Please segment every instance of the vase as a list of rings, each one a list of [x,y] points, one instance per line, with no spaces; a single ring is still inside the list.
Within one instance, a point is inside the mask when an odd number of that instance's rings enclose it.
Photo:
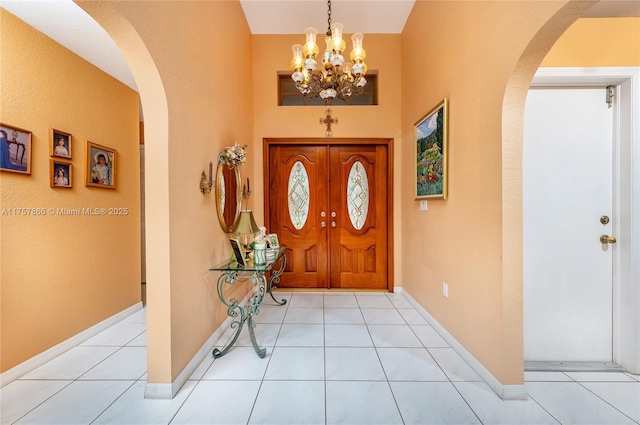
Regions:
[[[254,247],[253,253],[254,257],[254,265],[258,266],[267,264],[266,263],[266,244],[262,243],[256,243]]]

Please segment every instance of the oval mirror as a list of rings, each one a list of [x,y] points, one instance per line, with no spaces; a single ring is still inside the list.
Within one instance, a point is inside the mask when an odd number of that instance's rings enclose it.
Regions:
[[[229,166],[223,163],[219,163],[217,167],[215,187],[215,192],[217,213],[220,225],[225,232],[230,233],[232,228],[240,213],[242,199],[239,193],[239,186],[241,177],[239,167],[230,168]]]

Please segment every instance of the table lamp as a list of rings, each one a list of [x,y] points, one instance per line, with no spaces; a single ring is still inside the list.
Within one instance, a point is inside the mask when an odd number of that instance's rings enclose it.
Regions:
[[[238,235],[245,235],[245,239],[244,244],[248,253],[248,247],[249,243],[247,241],[247,235],[251,234],[252,236],[260,230],[256,223],[251,210],[240,210],[240,216],[231,230]]]

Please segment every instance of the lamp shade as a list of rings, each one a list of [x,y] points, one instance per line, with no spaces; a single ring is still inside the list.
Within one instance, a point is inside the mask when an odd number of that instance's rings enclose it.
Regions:
[[[240,234],[254,234],[258,232],[259,228],[256,223],[251,210],[242,210],[238,219],[236,223],[232,228],[232,232]]]

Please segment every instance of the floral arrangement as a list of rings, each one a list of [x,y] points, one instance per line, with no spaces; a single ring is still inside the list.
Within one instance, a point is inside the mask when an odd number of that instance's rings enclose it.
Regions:
[[[246,152],[247,144],[240,146],[236,141],[233,146],[229,146],[223,149],[218,158],[218,163],[222,163],[226,164],[231,168],[236,168],[245,163],[246,159]]]

